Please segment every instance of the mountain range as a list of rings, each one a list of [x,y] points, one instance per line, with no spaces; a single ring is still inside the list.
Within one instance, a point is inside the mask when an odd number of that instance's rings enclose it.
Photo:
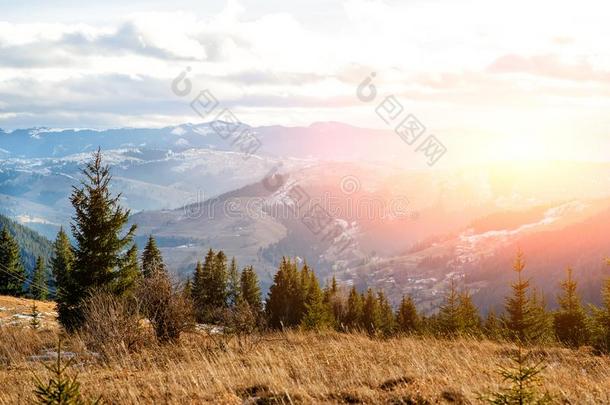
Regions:
[[[197,125],[188,124],[158,129],[64,130],[41,128],[0,132],[0,212],[52,239],[60,226],[68,226],[72,212],[68,199],[72,186],[79,182],[82,165],[99,146],[113,173],[113,191],[122,193],[122,203],[132,210],[131,222],[138,224],[138,244],[141,248],[150,233],[156,237],[167,262],[177,278],[186,278],[209,248],[222,249],[243,265],[254,264],[266,288],[281,256],[288,255],[309,263],[326,279],[333,275],[344,285],[384,287],[395,304],[405,294],[411,294],[422,309],[430,312],[439,305],[450,279],[460,279],[460,288],[468,289],[477,303],[486,307],[500,306],[512,280],[511,263],[518,248],[524,251],[528,262],[527,273],[545,294],[551,307],[565,267],[573,266],[587,301],[599,302],[599,281],[608,275],[601,260],[610,253],[610,173],[610,164],[585,162],[499,163],[482,166],[430,168],[393,132],[362,129],[339,123],[320,123],[305,127],[244,127],[260,140],[261,148],[248,156],[217,133],[217,122]]]

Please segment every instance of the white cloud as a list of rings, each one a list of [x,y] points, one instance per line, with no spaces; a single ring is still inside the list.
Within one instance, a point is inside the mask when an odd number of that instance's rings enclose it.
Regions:
[[[284,3],[276,9],[245,0],[199,7],[200,1],[175,12],[154,2],[159,11],[144,10],[130,5],[128,13],[116,13],[118,3],[108,0],[108,13],[79,23],[36,21],[0,22],[0,127],[10,128],[37,125],[91,127],[118,126],[158,126],[200,120],[189,107],[189,97],[181,98],[169,91],[172,80],[189,65],[194,92],[206,88],[243,120],[257,124],[306,124],[318,120],[346,121],[358,125],[382,127],[372,105],[362,103],[355,98],[355,88],[368,73],[375,71],[380,96],[395,94],[409,111],[425,117],[428,129],[455,134],[488,132],[507,135],[497,117],[538,117],[536,123],[512,126],[519,129],[536,127],[536,132],[553,131],[553,137],[567,139],[582,118],[596,123],[592,130],[597,138],[607,128],[610,87],[606,72],[610,72],[610,51],[606,44],[610,27],[604,20],[607,6],[597,1],[575,7],[545,0],[538,2],[517,1],[504,4],[479,0],[460,2],[444,0],[407,2],[368,0],[350,0],[327,3],[313,1]],[[83,16],[101,10],[97,8],[80,10]],[[559,116],[564,129],[557,129]]]

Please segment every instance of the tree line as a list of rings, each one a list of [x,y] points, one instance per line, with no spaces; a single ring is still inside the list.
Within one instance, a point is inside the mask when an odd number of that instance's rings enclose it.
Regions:
[[[497,314],[492,311],[482,318],[468,291],[461,291],[453,279],[437,314],[429,315],[420,314],[411,296],[404,296],[397,308],[393,308],[383,290],[358,291],[354,286],[339,285],[334,277],[323,286],[312,268],[306,263],[284,257],[279,264],[267,297],[263,300],[258,278],[252,265],[240,270],[235,258],[229,259],[223,251],[209,250],[203,259],[197,263],[189,280],[182,284],[173,284],[155,239],[151,234],[140,258],[134,240],[135,224],[126,229],[130,212],[119,205],[120,194],[112,196],[109,186],[111,181],[110,168],[102,163],[102,156],[99,149],[83,170],[84,180],[74,187],[70,199],[75,211],[71,227],[73,244],[64,230],[60,230],[53,245],[49,277],[42,257],[37,261],[36,269],[28,281],[20,256],[19,246],[5,226],[0,234],[0,295],[29,295],[40,300],[49,297],[48,285],[51,279],[56,287],[52,294],[57,303],[59,321],[67,331],[80,330],[86,321],[88,297],[97,290],[116,297],[134,297],[145,304],[143,314],[149,319],[161,340],[176,340],[184,323],[193,322],[212,324],[249,331],[259,328],[278,329],[300,327],[306,329],[333,329],[344,332],[360,331],[379,336],[391,336],[397,334],[419,334],[449,337],[464,335],[513,340],[524,343],[556,341],[571,347],[593,345],[600,350],[610,353],[610,278],[602,287],[603,307],[586,306],[582,304],[572,270],[568,269],[557,300],[559,307],[555,312],[547,310],[544,298],[524,275],[525,261],[522,252],[518,253],[513,266],[516,277],[510,296],[506,297],[503,313]]]

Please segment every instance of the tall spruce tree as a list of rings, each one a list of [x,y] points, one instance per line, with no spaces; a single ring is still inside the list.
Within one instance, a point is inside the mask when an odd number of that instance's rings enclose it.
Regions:
[[[67,274],[69,273],[73,263],[74,257],[71,245],[67,235],[62,227],[58,233],[53,246],[53,254],[50,261],[51,273],[55,281],[57,287],[56,296],[59,297],[66,285]]]
[[[323,298],[323,294],[318,281],[313,271],[308,270],[309,280],[307,283],[307,292],[305,302],[305,313],[300,323],[307,329],[312,330],[318,330],[330,326],[331,322],[331,316],[328,308],[324,303]]]
[[[205,273],[205,266],[198,260],[193,277],[192,290],[191,294],[194,308],[195,315],[197,322],[205,322],[205,312],[207,303],[206,290],[206,284],[208,276]],[[206,257],[206,261],[208,260],[213,261],[214,255],[213,251],[211,249]]]
[[[249,306],[257,315],[262,311],[261,292],[257,276],[252,266],[248,266],[241,271],[240,280],[240,290],[241,292],[240,299],[249,305]]]
[[[372,289],[368,287],[366,294],[363,298],[362,321],[362,325],[365,330],[370,334],[376,333],[379,329],[381,325],[381,316],[379,302]]]
[[[48,286],[47,271],[46,266],[44,260],[41,256],[38,256],[35,267],[29,287],[29,295],[33,298],[39,300],[46,300],[48,297]]]
[[[235,308],[239,302],[241,294],[240,283],[240,277],[235,257],[233,257],[230,264],[228,272],[227,293],[227,301],[229,308]]]
[[[346,327],[350,330],[354,331],[362,327],[363,309],[363,304],[361,296],[353,285],[349,293],[347,301],[347,305],[344,322]]]
[[[571,347],[578,347],[587,343],[589,338],[589,334],[587,316],[581,304],[580,298],[577,292],[577,283],[572,277],[572,268],[567,268],[567,279],[561,282],[562,294],[558,297],[559,309],[554,315],[554,324],[555,335],[560,342]]]
[[[227,283],[228,279],[227,258],[224,252],[221,250],[216,255],[212,269],[209,287],[209,305],[214,309],[221,309],[227,307]]]
[[[529,284],[529,280],[523,279],[522,273],[525,268],[525,262],[523,257],[523,253],[519,250],[515,261],[513,265],[513,269],[517,274],[518,277],[517,282],[512,284],[513,295],[506,299],[505,309],[507,314],[506,325],[511,337],[521,342],[531,340],[535,325],[535,321],[533,316],[531,304],[528,296]]]
[[[98,149],[83,170],[84,179],[79,187],[74,185],[70,200],[75,210],[75,214],[71,225],[73,237],[75,241],[74,252],[74,260],[71,270],[65,275],[71,279],[59,287],[64,290],[58,299],[60,303],[59,308],[59,320],[66,329],[73,330],[80,327],[83,322],[83,300],[95,289],[107,289],[118,295],[126,294],[134,285],[128,279],[133,276],[134,255],[133,242],[136,226],[132,225],[123,236],[123,229],[127,224],[130,212],[119,205],[121,194],[112,197],[110,189],[111,176],[109,166],[103,164],[101,151]]]
[[[23,293],[24,282],[26,279],[26,272],[22,263],[22,259],[20,253],[19,245],[9,231],[7,226],[4,226],[0,235],[0,295],[7,295],[18,296]]]
[[[452,278],[450,283],[450,287],[440,308],[438,315],[438,325],[442,334],[449,336],[454,336],[462,331],[462,323],[460,305],[460,295],[457,290],[454,279]]]
[[[289,295],[294,289],[293,283],[296,281],[291,272],[292,268],[292,264],[289,259],[283,257],[280,263],[278,270],[274,276],[272,284],[269,291],[265,307],[268,323],[270,327],[275,329],[283,327],[293,326],[291,323],[291,314],[294,310],[291,306],[292,301]]]
[[[420,324],[420,318],[415,305],[411,297],[409,296],[403,296],[400,304],[396,314],[397,328],[399,332],[408,334],[417,332],[419,328]]]
[[[391,304],[382,290],[378,290],[377,297],[379,305],[380,322],[379,329],[381,333],[385,336],[389,336],[393,334],[396,329],[396,322]]]
[[[165,273],[166,270],[162,255],[157,245],[155,238],[151,235],[149,235],[149,238],[145,247],[142,254],[142,274],[144,278],[150,278],[160,273]]]

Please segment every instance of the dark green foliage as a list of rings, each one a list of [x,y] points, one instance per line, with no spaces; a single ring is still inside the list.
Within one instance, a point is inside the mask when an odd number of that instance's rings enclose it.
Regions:
[[[67,369],[73,364],[71,359],[63,365],[62,360],[61,341],[59,341],[57,348],[57,360],[51,365],[44,365],[51,374],[51,378],[47,383],[43,383],[41,379],[35,376],[35,403],[43,405],[84,405],[89,403],[96,404],[100,402],[99,400],[94,402],[86,401],[82,396],[80,392],[80,384],[77,380],[77,375],[71,377],[67,375]]]
[[[271,328],[291,327],[300,324],[300,319],[297,314],[300,309],[299,300],[302,299],[300,281],[296,267],[296,263],[292,263],[290,259],[283,257],[279,267],[278,272],[274,275],[273,283],[270,289],[265,307],[268,323]]]
[[[52,242],[37,232],[10,219],[5,216],[0,214],[0,229],[7,228],[19,246],[22,262],[28,275],[34,270],[37,258],[41,256],[47,263],[50,259],[52,250]]]
[[[70,287],[71,278],[69,277],[74,261],[74,257],[72,247],[64,230],[61,228],[53,245],[53,254],[51,260],[51,271],[57,287],[56,296],[59,319],[62,324],[68,323],[71,312],[70,301],[69,302],[71,288]]]
[[[160,273],[166,273],[166,270],[162,255],[157,245],[155,238],[151,235],[150,235],[146,245],[142,254],[142,274],[144,278],[149,278],[154,276]]]
[[[233,257],[230,264],[228,272],[227,289],[227,305],[231,308],[235,308],[239,301],[241,296],[240,285],[240,277],[235,257]]]
[[[205,290],[206,276],[204,273],[204,267],[200,261],[198,261],[194,272],[193,279],[192,290],[191,294],[197,321],[199,322],[203,322],[206,301]],[[213,259],[213,253],[210,249],[208,256],[212,255],[212,261]]]
[[[529,354],[524,354],[520,346],[512,359],[514,366],[509,368],[505,367],[500,367],[499,373],[502,377],[504,381],[510,383],[510,386],[498,392],[495,392],[488,396],[484,396],[480,398],[491,404],[504,405],[520,405],[531,404],[540,405],[552,403],[552,399],[548,393],[543,394],[539,394],[538,390],[540,382],[540,374],[545,370],[542,361],[535,363],[532,366]]]
[[[221,250],[217,253],[210,249],[205,258],[203,266],[199,261],[195,270],[193,285],[193,298],[197,321],[208,323],[216,323],[220,321],[222,317],[222,312],[227,306],[227,300],[228,294],[227,285],[228,277],[227,270],[226,255]]]
[[[224,308],[227,304],[227,283],[228,279],[227,262],[227,258],[223,251],[219,251],[215,257],[210,275],[208,287],[208,302],[211,307],[216,308]]]
[[[7,226],[4,226],[0,235],[0,295],[7,295],[18,296],[23,293],[23,288],[26,277],[25,269],[22,263],[19,246]]]
[[[414,333],[418,331],[420,326],[421,321],[415,305],[411,297],[410,296],[404,297],[404,295],[399,306],[396,314],[396,318],[397,328],[399,332],[404,333]]]
[[[121,261],[121,264],[116,279],[111,285],[111,290],[120,295],[132,295],[137,283],[142,276],[142,272],[140,266],[138,258],[138,250],[136,245],[134,244],[127,252]]]
[[[46,300],[48,296],[47,271],[43,257],[38,257],[35,270],[34,270],[31,281],[29,287],[29,295],[33,298],[39,300]]]
[[[136,271],[137,259],[132,241],[137,226],[132,225],[124,236],[120,236],[128,221],[129,212],[119,205],[120,194],[112,197],[109,187],[111,179],[109,167],[102,164],[102,156],[99,149],[87,164],[83,171],[85,178],[79,187],[74,186],[70,200],[75,210],[75,214],[71,227],[75,242],[73,263],[69,272],[65,274],[66,278],[59,298],[59,318],[63,326],[68,330],[78,329],[83,323],[83,301],[93,289],[116,289],[115,293],[119,295],[126,294],[135,286],[133,280]]]
[[[559,309],[554,315],[554,328],[557,339],[564,344],[571,347],[578,347],[587,343],[589,338],[589,333],[586,313],[581,305],[580,298],[577,293],[577,283],[572,278],[572,268],[567,268],[567,279],[561,283],[563,294],[558,297]]]
[[[256,314],[260,314],[262,310],[261,292],[257,276],[252,266],[248,266],[242,270],[240,277],[240,290],[241,294],[240,296],[242,301],[248,304],[252,311]]]

